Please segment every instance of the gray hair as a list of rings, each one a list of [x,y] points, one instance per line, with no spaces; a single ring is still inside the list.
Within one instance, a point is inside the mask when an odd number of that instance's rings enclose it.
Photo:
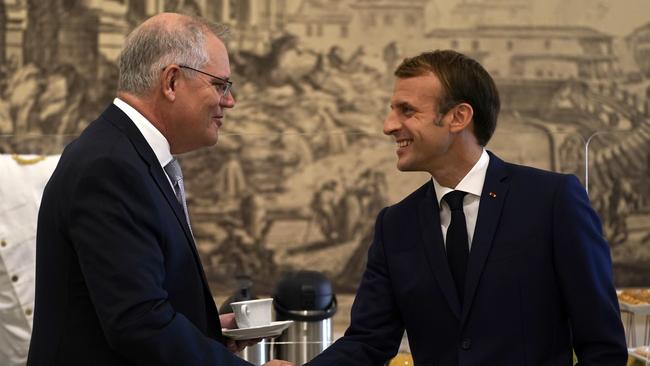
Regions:
[[[210,22],[202,18],[184,15],[182,25],[178,27],[170,27],[160,21],[146,22],[135,29],[126,39],[124,47],[118,59],[119,75],[117,90],[140,96],[144,95],[151,90],[163,69],[170,64],[180,64],[196,68],[202,68],[209,60],[205,45],[206,33],[209,32],[221,39],[225,38],[230,30],[224,25]]]

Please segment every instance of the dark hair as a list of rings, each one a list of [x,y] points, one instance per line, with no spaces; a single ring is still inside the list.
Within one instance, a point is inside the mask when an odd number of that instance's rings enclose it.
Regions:
[[[439,108],[439,113],[444,113],[459,103],[466,103],[472,106],[474,113],[474,133],[480,145],[485,146],[492,136],[494,132],[500,107],[500,101],[498,91],[492,78],[484,68],[475,60],[455,51],[449,50],[438,50],[430,52],[424,52],[417,56],[404,59],[393,74],[399,78],[407,78],[419,76],[429,72],[434,73],[441,82],[443,90],[438,102]]]

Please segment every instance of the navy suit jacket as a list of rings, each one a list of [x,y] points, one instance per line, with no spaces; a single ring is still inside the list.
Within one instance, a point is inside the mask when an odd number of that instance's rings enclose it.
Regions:
[[[111,106],[64,150],[59,163],[45,189],[39,213],[37,235],[35,317],[29,354],[28,365],[249,365],[224,348],[218,313],[211,295],[188,224],[168,180],[153,151],[132,121],[115,104]]]
[[[344,336],[311,362],[309,366],[334,365],[382,365],[397,352],[403,332],[407,331],[411,351],[416,365],[470,365],[509,366],[572,365],[572,347],[583,365],[625,365],[627,358],[625,340],[613,282],[609,248],[602,235],[600,221],[590,205],[587,195],[575,176],[559,174],[506,163],[491,154],[480,203],[476,227],[469,257],[462,309],[457,295],[446,257],[435,191],[430,181],[400,202],[381,211],[377,218],[373,243],[369,250],[367,267],[352,307],[351,324]]]

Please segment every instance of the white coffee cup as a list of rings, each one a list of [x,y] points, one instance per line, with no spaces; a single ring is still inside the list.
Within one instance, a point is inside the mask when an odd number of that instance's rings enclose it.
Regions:
[[[265,299],[250,300],[246,301],[234,302],[230,304],[235,314],[235,319],[239,329],[264,326],[270,324],[272,320],[272,308],[273,298],[263,298]]]

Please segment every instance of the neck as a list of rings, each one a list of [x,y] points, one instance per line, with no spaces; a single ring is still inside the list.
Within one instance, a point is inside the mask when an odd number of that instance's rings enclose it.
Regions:
[[[455,188],[462,179],[463,179],[476,163],[479,159],[483,150],[482,146],[475,144],[477,145],[467,146],[463,149],[459,151],[450,151],[446,159],[444,164],[430,172],[433,177],[440,185],[451,188]]]
[[[157,129],[158,129],[165,138],[170,142],[169,130],[163,122],[165,120],[164,116],[160,114],[165,108],[159,108],[158,103],[155,98],[148,96],[139,96],[126,92],[118,92],[116,96],[138,111],[141,114]]]

